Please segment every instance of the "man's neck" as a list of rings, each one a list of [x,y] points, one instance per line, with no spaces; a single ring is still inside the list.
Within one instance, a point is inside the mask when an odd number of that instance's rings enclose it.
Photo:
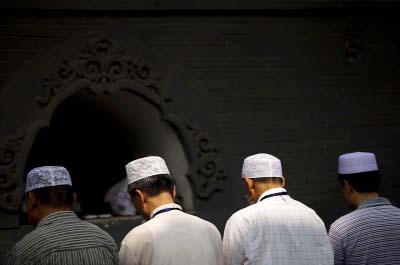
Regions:
[[[361,204],[363,202],[369,199],[378,198],[379,196],[380,195],[376,192],[372,192],[374,193],[358,193],[355,199],[356,207],[358,208]]]
[[[283,188],[283,186],[282,185],[274,184],[265,184],[261,185],[256,188],[257,194],[257,200],[259,200],[260,196],[264,193],[272,189],[277,188]]]
[[[41,207],[39,211],[38,210],[37,219],[37,223],[34,225],[36,225],[45,218],[50,215],[58,212],[67,211],[71,211],[71,208],[67,207],[58,208],[46,207]]]
[[[159,195],[151,198],[149,198],[148,205],[149,216],[155,209],[164,205],[174,203],[174,202],[173,198],[170,193],[164,192]]]

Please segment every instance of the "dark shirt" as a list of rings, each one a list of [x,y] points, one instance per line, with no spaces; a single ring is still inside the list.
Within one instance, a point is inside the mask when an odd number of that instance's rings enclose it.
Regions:
[[[41,220],[34,231],[28,234],[12,248],[5,258],[5,265],[17,264],[20,265],[36,264],[40,265],[44,264],[71,265],[79,265],[118,264],[118,250],[115,242],[110,235],[95,225],[81,220],[71,211],[62,211],[50,215]]]

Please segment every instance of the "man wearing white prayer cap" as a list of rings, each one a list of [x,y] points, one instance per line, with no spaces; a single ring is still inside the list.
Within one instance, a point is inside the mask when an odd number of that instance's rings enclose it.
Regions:
[[[392,205],[388,199],[379,196],[378,190],[381,179],[381,174],[377,164],[375,154],[366,152],[355,152],[341,155],[339,158],[338,174],[342,189],[342,194],[349,205],[354,211],[341,217],[332,224],[329,231],[330,240],[333,246],[335,258],[335,265],[346,265],[350,264],[365,265],[387,265],[400,264],[400,209]]]
[[[30,223],[36,227],[35,230],[28,234],[12,248],[5,258],[5,265],[29,265],[33,264],[38,265],[56,265],[60,264],[69,265],[85,264],[89,265],[100,264],[118,264],[118,250],[115,242],[110,235],[95,225],[83,221],[78,218],[72,210],[73,205],[76,199],[75,193],[73,192],[71,180],[69,173],[64,167],[54,166],[47,166],[35,168],[28,173],[26,184],[26,197],[28,218]]]
[[[290,265],[333,265],[333,253],[324,224],[315,211],[290,197],[284,188],[285,184],[280,160],[272,155],[262,153],[249,156],[243,161],[242,178],[245,185],[249,200],[253,204],[233,214],[226,223],[223,242],[223,250],[226,265],[277,265],[281,264]]]
[[[222,244],[220,233],[214,225],[200,218],[184,213],[179,205],[174,203],[176,192],[174,182],[163,159],[157,156],[150,156],[135,160],[126,165],[128,188],[132,201],[136,208],[142,215],[148,221],[130,231],[122,241],[119,256],[120,265],[148,265],[152,264],[173,265],[223,265]]]

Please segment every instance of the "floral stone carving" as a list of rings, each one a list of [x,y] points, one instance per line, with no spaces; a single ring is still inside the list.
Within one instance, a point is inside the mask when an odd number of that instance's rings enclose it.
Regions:
[[[20,178],[18,173],[19,159],[22,150],[25,137],[20,135],[15,135],[17,136],[12,136],[4,140],[0,145],[0,208],[9,211],[18,211],[22,198],[21,193],[21,188],[22,178]]]
[[[94,37],[88,39],[78,55],[70,59],[66,59],[62,60],[55,70],[45,78],[42,86],[45,94],[39,98],[37,102],[41,107],[45,107],[55,98],[66,90],[71,85],[76,82],[84,82],[87,90],[94,94],[110,94],[114,92],[118,89],[118,82],[124,80],[132,80],[151,91],[157,95],[167,100],[168,96],[161,96],[160,87],[161,76],[157,72],[154,65],[143,57],[139,55],[135,58],[129,57],[126,51],[117,43],[111,39],[104,37]]]

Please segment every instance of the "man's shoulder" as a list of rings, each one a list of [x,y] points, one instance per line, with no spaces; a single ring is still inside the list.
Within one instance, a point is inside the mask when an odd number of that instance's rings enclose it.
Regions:
[[[174,225],[173,219],[169,219],[166,223],[164,219],[160,220],[159,218],[153,218],[145,223],[135,227],[127,234],[124,240],[130,240],[134,238],[143,237],[151,238],[155,232],[161,229],[165,229],[165,225],[169,226],[170,225]],[[219,234],[219,232],[215,225],[208,221],[197,216],[182,212],[177,216],[173,218],[185,218],[185,223],[190,224],[190,228],[196,229],[196,227],[200,229],[204,229],[205,228],[209,231],[211,231]]]
[[[92,235],[96,236],[94,237],[100,236],[103,240],[103,242],[106,242],[113,245],[117,245],[116,244],[114,240],[110,234],[98,226],[98,225],[84,221],[80,221],[84,223],[88,230],[92,231]]]
[[[41,232],[36,229],[25,235],[22,239],[17,242],[8,253],[8,255],[11,255],[17,258],[18,258],[19,262],[23,262],[21,261],[26,257],[30,255],[30,253],[36,253],[43,248],[46,244],[46,238]]]
[[[61,220],[50,224],[39,226],[32,232],[32,236],[40,238],[45,241],[49,241],[54,242],[61,240],[68,239],[67,241],[72,245],[77,246],[81,241],[83,245],[86,244],[82,242],[90,243],[97,242],[98,245],[109,246],[113,248],[117,247],[115,242],[111,235],[97,225],[80,219],[79,217]]]
[[[255,216],[257,216],[261,213],[266,213],[267,215],[270,211],[266,209],[272,210],[276,209],[280,211],[286,209],[285,206],[275,202],[267,202],[261,201],[263,202],[258,202],[245,207],[235,212],[230,218],[230,219],[235,220],[250,219]],[[303,207],[305,209],[313,210],[305,205],[291,198],[290,197],[290,201],[296,203],[299,207]]]
[[[35,229],[24,236],[15,246],[16,247],[20,247],[24,248],[29,247],[30,250],[31,248],[32,247],[38,247],[42,245],[46,245],[47,238],[52,238],[52,234],[45,230],[40,227],[36,227]]]
[[[232,214],[228,221],[233,222],[241,223],[242,222],[245,220],[249,220],[255,213],[259,211],[260,205],[258,204],[253,204],[239,210]]]
[[[76,219],[62,220],[64,221],[57,222],[44,226],[37,227],[38,233],[60,234],[61,233],[66,235],[71,234],[75,236],[83,235],[83,234],[87,237],[92,237],[101,238],[104,240],[113,240],[111,236],[104,230],[98,225],[84,220],[79,219],[81,218],[76,217]]]
[[[384,205],[385,209],[385,212],[376,212],[374,207],[367,207],[359,208],[349,213],[344,215],[339,218],[333,223],[332,222],[331,228],[339,229],[343,229],[347,227],[352,227],[351,223],[352,224],[356,224],[360,225],[360,221],[367,219],[372,220],[377,219],[381,219],[385,216],[389,216],[389,218],[397,218],[397,216],[400,216],[400,209],[390,204]]]
[[[184,218],[187,218],[192,221],[213,226],[214,225],[210,222],[204,219],[193,214],[188,213],[184,212],[181,213],[186,217]]]
[[[270,202],[266,203],[260,202],[256,203],[241,209],[235,212],[229,219],[232,222],[236,222],[241,223],[246,222],[248,223],[258,219],[262,218],[266,220],[270,220],[278,216],[283,215],[288,212],[292,212],[295,207],[297,213],[306,216],[310,218],[319,218],[315,211],[311,208],[304,204],[292,198],[288,198],[287,201],[290,200],[290,204],[285,204],[274,202]]]
[[[80,218],[77,222],[81,228],[82,229],[94,232],[95,233],[99,233],[105,235],[110,235],[100,227],[94,223],[89,222],[84,220],[80,220]],[[73,224],[72,227],[74,226]]]
[[[174,217],[180,219],[180,223],[185,224],[187,224],[191,229],[195,229],[197,231],[203,231],[209,233],[214,233],[220,235],[219,231],[218,230],[214,224],[209,221],[206,220],[193,214],[184,212],[182,211],[178,211]],[[159,223],[159,219],[155,218],[151,220],[147,223],[152,224],[153,221],[155,225]],[[169,221],[167,222],[163,222],[164,224],[167,223],[170,225],[174,225],[174,219],[169,219]],[[182,228],[185,229],[187,228]]]
[[[212,231],[219,234],[219,232],[215,225],[209,221],[206,220],[194,215],[188,213],[184,213],[186,216],[188,218],[199,223],[199,225],[205,226],[208,230],[208,231]]]
[[[39,235],[35,229],[27,234],[20,240],[14,245],[10,252],[17,253],[22,250],[26,248],[31,249],[31,246],[36,246],[38,245],[34,243],[40,243],[43,241],[41,240],[40,239],[40,233]]]
[[[123,240],[123,242],[131,241],[135,241],[152,238],[151,227],[151,223],[149,223],[150,221],[147,222],[142,224],[135,227],[127,233]]]
[[[330,230],[338,232],[341,232],[352,228],[352,224],[357,224],[359,219],[362,218],[362,211],[359,211],[362,209],[358,209],[344,215],[340,217],[330,225]]]

